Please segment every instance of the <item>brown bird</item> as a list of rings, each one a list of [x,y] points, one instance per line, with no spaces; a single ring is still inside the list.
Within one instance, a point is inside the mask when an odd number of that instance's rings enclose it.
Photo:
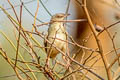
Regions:
[[[59,13],[54,15],[53,15],[51,19],[51,22],[48,29],[48,34],[47,38],[49,41],[50,42],[56,46],[58,48],[65,53],[66,53],[66,44],[68,43],[64,42],[65,41],[66,41],[67,37],[66,35],[66,31],[65,27],[64,22],[59,22],[65,19],[66,16],[67,18],[68,14]],[[45,47],[47,47],[46,50],[46,52],[50,58],[54,59],[57,55],[59,53],[61,53],[49,43],[46,41],[45,43]],[[63,41],[61,40],[65,40],[64,41]]]

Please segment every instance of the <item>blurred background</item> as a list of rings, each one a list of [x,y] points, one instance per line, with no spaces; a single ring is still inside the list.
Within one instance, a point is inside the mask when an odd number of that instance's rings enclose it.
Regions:
[[[81,7],[76,1],[76,0],[39,0],[40,5],[39,6],[39,10],[37,16],[37,20],[36,24],[40,24],[43,22],[48,22],[50,21],[51,15],[53,15],[57,13],[65,13],[68,7],[69,1],[70,1],[70,4],[68,12],[71,15],[66,19],[75,19],[86,18],[86,17]],[[89,12],[94,24],[100,25],[102,27],[106,27],[114,23],[120,19],[120,6],[114,1],[116,0],[87,0],[87,5]],[[91,31],[88,24],[85,22],[75,22],[73,23],[67,23],[67,27],[66,28],[69,34],[80,44],[82,44],[83,39],[85,39],[91,32]],[[37,7],[37,0],[22,0],[24,4],[23,8],[22,23],[23,27],[28,30],[32,30],[32,25],[34,22],[34,17]],[[14,44],[16,47],[16,39],[15,34],[18,34],[13,25],[1,9],[0,10],[0,31],[4,32],[7,36]],[[0,56],[0,80],[18,80],[16,76],[12,76],[9,75],[15,75],[14,71],[13,70],[5,60]],[[7,52],[9,57],[14,58],[15,56],[15,51],[12,47],[10,43],[6,40],[2,34],[1,32],[0,34],[0,47],[1,45],[6,52]],[[103,32],[99,37],[101,41],[103,49],[104,49],[104,53],[106,53],[111,50],[113,50],[113,47],[111,41],[106,32]],[[120,48],[120,41],[119,43],[120,37],[120,24],[118,24],[113,27],[109,29],[109,31],[112,36],[117,32],[116,36],[114,40],[116,48]],[[10,15],[16,19],[13,11],[7,0],[0,0],[0,6],[2,6]],[[106,79],[106,73],[105,73],[102,61],[100,60],[95,66],[96,72]],[[21,3],[20,0],[10,0],[10,1],[13,5],[19,17],[20,11],[20,7]],[[92,48],[96,48],[96,43],[94,38],[93,35],[85,45],[86,46]],[[26,53],[26,51],[24,49],[20,48],[20,52],[21,52],[25,60],[30,60],[29,55],[24,53]],[[45,25],[38,28],[39,32],[44,32],[46,35],[47,33],[48,26]],[[114,52],[108,55],[107,56],[108,62],[110,63],[114,58],[116,56],[114,53]],[[38,79],[39,80],[48,80],[41,74],[40,76],[40,73],[35,73]],[[36,49],[41,57],[45,57],[46,54],[42,54],[44,53],[39,49]],[[71,52],[75,52],[77,49],[77,47],[71,46],[70,47]],[[43,40],[40,38],[36,36],[33,36],[40,42],[43,46]],[[76,60],[80,61],[82,53],[81,51],[78,56],[77,55]],[[113,66],[113,71],[117,69],[118,66]],[[21,43],[24,44],[24,40],[22,39],[21,38]],[[43,7],[42,3],[43,3],[47,10]],[[119,49],[117,53],[120,53],[120,51]],[[120,1],[118,0],[117,0],[119,4],[120,3]],[[88,65],[92,63],[91,61]],[[80,0],[78,1],[82,2]],[[88,56],[88,55],[89,54],[85,55]],[[4,76],[6,76],[7,77],[3,77]],[[96,80],[96,78],[93,79]]]

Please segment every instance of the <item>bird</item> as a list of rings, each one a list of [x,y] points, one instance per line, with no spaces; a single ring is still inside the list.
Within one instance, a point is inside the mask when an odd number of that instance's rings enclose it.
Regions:
[[[52,16],[50,21],[51,23],[49,25],[48,30],[48,34],[46,39],[50,42],[51,42],[52,43],[51,44],[49,43],[48,43],[46,40],[44,44],[46,45],[44,46],[48,48],[45,48],[45,50],[50,59],[54,60],[56,58],[57,54],[61,53],[59,52],[60,51],[55,48],[56,47],[58,48],[65,53],[66,53],[66,47],[67,43],[65,42],[67,39],[66,33],[66,29],[64,24],[65,23],[61,21],[63,20],[70,14],[58,13]],[[51,45],[52,44],[54,44],[55,46],[54,48],[53,45]]]

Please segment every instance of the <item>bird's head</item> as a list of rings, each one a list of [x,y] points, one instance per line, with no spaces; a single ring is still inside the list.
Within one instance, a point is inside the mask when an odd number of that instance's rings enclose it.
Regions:
[[[58,14],[53,15],[51,19],[53,21],[57,21],[64,20],[64,18],[65,18],[69,15],[71,14],[58,13]]]

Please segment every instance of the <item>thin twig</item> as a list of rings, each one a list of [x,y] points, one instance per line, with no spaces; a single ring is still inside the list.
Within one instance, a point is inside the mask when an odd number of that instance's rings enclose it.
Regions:
[[[119,24],[120,22],[120,21],[118,21],[114,23],[109,25],[110,26],[104,27],[104,31],[103,29],[102,31],[98,33],[97,37],[101,34],[106,30],[114,26],[115,25]]]
[[[77,19],[73,20],[65,20],[53,21],[53,20],[50,22],[46,22],[35,26],[39,27],[45,25],[51,24],[53,22],[66,22],[64,23],[69,22],[84,22],[88,20],[85,19]]]
[[[23,6],[30,15],[34,18],[35,16],[29,11],[25,5],[26,4],[22,2],[22,0],[19,1],[24,4],[23,5]],[[44,22],[39,19],[37,17],[36,20],[42,23]],[[36,1],[37,0],[35,0],[35,1]]]
[[[109,80],[112,80],[112,78],[110,70],[108,70],[108,65],[106,57],[104,55],[103,51],[102,46],[99,39],[98,40],[97,34],[92,21],[89,15],[89,13],[86,6],[86,0],[83,0],[83,5],[85,6],[82,7],[87,17],[88,21],[89,24],[94,36],[98,46],[100,55],[101,55],[103,61],[107,74]]]
[[[18,33],[17,46],[16,54],[15,67],[16,67],[18,56],[19,47],[20,41],[20,36],[21,24],[22,12],[22,5],[21,3],[20,10],[20,24],[18,32],[20,33]]]

